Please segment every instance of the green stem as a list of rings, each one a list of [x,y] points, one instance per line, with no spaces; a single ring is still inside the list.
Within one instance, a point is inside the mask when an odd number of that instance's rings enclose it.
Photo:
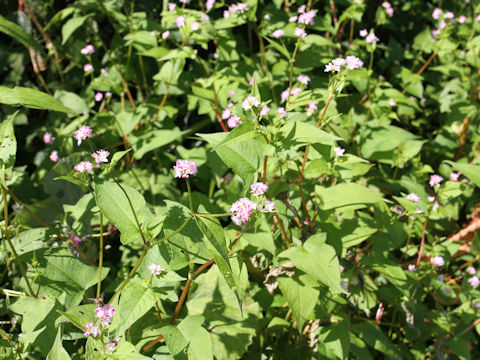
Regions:
[[[177,230],[167,235],[155,242],[150,245],[150,247],[152,247],[172,237],[182,231],[189,222],[189,221],[194,217],[190,216],[185,221]]]
[[[99,265],[98,276],[97,289],[97,293],[96,298],[100,297],[101,289],[102,272],[103,260],[103,215],[104,214],[100,213],[100,234],[99,255]]]
[[[194,214],[193,199],[192,201],[191,187],[189,179],[187,177],[186,182],[188,191],[188,195],[190,208],[192,214]]]
[[[15,249],[13,244],[10,239],[8,235],[8,206],[5,188],[2,185],[2,193],[4,205],[4,225],[5,227],[3,235],[9,244],[15,259],[23,276],[25,280],[31,296],[37,297],[33,290],[23,265],[19,258],[18,254]]]
[[[140,257],[137,261],[137,262],[132,269],[125,280],[124,280],[120,286],[116,291],[108,303],[109,304],[111,304],[117,295],[120,293],[130,280],[138,269],[142,262],[149,249],[148,247],[145,247]]]

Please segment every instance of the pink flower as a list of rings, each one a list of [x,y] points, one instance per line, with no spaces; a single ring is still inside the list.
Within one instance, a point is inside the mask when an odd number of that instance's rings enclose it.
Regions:
[[[105,94],[105,98],[110,98],[112,95],[112,93],[110,92],[106,92]]]
[[[95,318],[98,318],[105,325],[107,325],[112,322],[115,311],[112,305],[108,305],[100,306],[99,304],[95,310]]]
[[[319,103],[315,101],[315,102],[308,103],[306,106],[306,112],[308,116],[311,116],[317,109],[317,103]]]
[[[253,212],[256,208],[256,203],[244,197],[240,199],[233,203],[229,211],[233,214],[231,218],[234,223],[239,226],[247,222],[250,218]]]
[[[408,271],[411,273],[413,273],[417,271],[417,269],[415,265],[413,264],[409,264],[408,267]]]
[[[304,38],[308,35],[307,34],[302,28],[297,27],[294,31],[294,35],[298,37],[303,39]]]
[[[256,80],[252,77],[248,79],[249,85],[252,86],[254,85],[254,80]]]
[[[235,95],[235,91],[234,90],[230,90],[232,91],[229,91],[229,96],[230,98],[234,96]]]
[[[93,71],[93,66],[90,64],[88,63],[84,65],[83,69],[85,73],[89,73]]]
[[[366,38],[366,42],[369,43],[376,43],[380,40],[379,39],[374,33],[370,33]]]
[[[257,183],[251,185],[250,187],[251,191],[250,191],[252,195],[256,196],[260,196],[265,194],[268,190],[268,186],[265,184],[261,182],[257,182]]]
[[[102,75],[108,76],[106,75],[108,75],[108,71],[104,68],[100,68],[102,69],[100,70]]]
[[[172,12],[175,10],[176,6],[176,4],[174,3],[169,3],[168,5],[168,9],[171,13]]]
[[[469,284],[474,288],[478,287],[480,284],[480,279],[476,276],[472,276],[474,277],[471,277],[468,281]]]
[[[478,14],[475,19],[476,21],[480,21],[480,14]]]
[[[467,18],[465,18],[467,17],[463,15],[459,17],[458,20],[458,21],[460,24],[464,24],[465,23]]]
[[[297,10],[298,13],[302,14],[304,13],[306,9],[306,5],[301,5],[303,6],[300,6]]]
[[[365,37],[369,34],[368,33],[367,29],[361,29],[359,33],[361,37]]]
[[[452,20],[450,19],[454,19],[454,13],[452,12],[447,12],[444,14],[444,18]]]
[[[296,22],[298,18],[298,16],[294,16],[290,17],[288,21],[291,23],[292,22]]]
[[[268,113],[270,109],[267,105],[264,105],[261,111],[260,110],[260,115],[261,117],[265,117]]]
[[[436,256],[432,258],[431,263],[436,267],[440,267],[444,265],[445,263],[445,262],[442,256]]]
[[[273,212],[275,209],[275,202],[268,200],[264,200],[262,204],[259,205],[259,210],[263,210],[269,212]]]
[[[306,75],[299,75],[297,78],[297,80],[301,83],[305,85],[308,85],[309,81],[310,83],[310,78]]]
[[[206,7],[207,11],[213,8],[214,5],[216,0],[207,0],[206,3]]]
[[[49,144],[53,143],[53,142],[55,139],[56,138],[52,136],[49,132],[45,132],[43,136],[43,140],[45,144]]]
[[[363,65],[363,61],[358,58],[359,57],[353,56],[347,56],[346,59],[346,67],[348,70],[352,70],[361,68]]]
[[[93,173],[93,164],[90,162],[86,161],[82,161],[74,166],[74,169],[79,172],[81,173],[85,173],[86,172],[90,174]]]
[[[107,157],[111,154],[107,151],[102,149],[103,150],[99,150],[92,154],[91,155],[95,160],[96,164],[99,164],[103,162],[108,163],[108,159]]]
[[[241,118],[234,114],[228,119],[227,123],[228,127],[233,129],[237,127],[242,123]]]
[[[96,93],[94,98],[96,102],[100,102],[103,98],[103,94],[100,92],[98,92]]]
[[[300,94],[302,90],[301,88],[297,87],[296,87],[292,89],[291,94],[292,96],[296,96]]]
[[[168,31],[163,32],[161,36],[162,36],[162,40],[163,38],[164,40],[169,38],[170,34],[170,31],[166,30]]]
[[[441,20],[438,25],[439,29],[439,30],[443,30],[445,27],[446,29],[447,23],[443,20]]]
[[[92,131],[91,127],[87,126],[82,126],[76,131],[75,132],[75,136],[74,136],[77,141],[77,146],[80,146],[83,140],[84,140],[90,137],[93,137]]]
[[[49,156],[49,159],[53,162],[58,162],[59,158],[58,155],[58,151],[52,151]]]
[[[92,337],[97,337],[100,333],[100,331],[98,325],[94,325],[92,321],[82,326],[85,327],[84,334],[84,336],[88,337],[90,335],[94,336]]]
[[[467,273],[469,273],[471,275],[475,275],[477,271],[476,270],[474,267],[470,266],[466,269]]]
[[[229,118],[230,118],[231,114],[231,110],[232,109],[228,108],[224,110],[223,109],[222,115],[222,119],[225,120]]]
[[[111,352],[115,351],[115,348],[121,340],[121,337],[117,337],[117,338],[109,340],[107,343],[104,343],[106,352],[107,351],[111,351]]]
[[[391,17],[393,17],[394,13],[394,10],[391,6],[390,8],[387,8],[385,9],[388,16],[389,15]]]
[[[278,30],[275,30],[272,34],[273,37],[277,39],[281,37],[285,34],[285,31],[281,29],[276,29]]]
[[[80,50],[81,54],[86,55],[93,54],[95,51],[95,49],[93,45],[89,44]]]
[[[255,97],[250,95],[250,96],[247,97],[242,104],[242,106],[245,111],[250,109],[253,107],[257,107],[260,105],[260,101]]]
[[[180,28],[186,25],[186,21],[185,17],[181,16],[180,16],[175,19],[175,22],[178,28]]]
[[[435,187],[435,186],[439,187],[441,182],[443,181],[443,177],[442,177],[439,175],[433,174],[435,175],[431,175],[430,178],[429,184],[431,187]]]
[[[287,115],[287,113],[284,107],[280,107],[277,109],[278,115],[279,113],[280,118],[285,118]]]
[[[346,150],[340,147],[334,147],[333,150],[335,154],[336,157],[342,157],[344,155],[345,151]]]
[[[437,8],[433,11],[432,16],[432,17],[434,20],[438,20],[442,14],[443,13],[441,9]]]
[[[314,19],[316,12],[315,10],[310,10],[310,11],[303,13],[298,17],[298,23],[308,25],[313,25],[315,24]]]
[[[189,178],[191,175],[194,176],[198,173],[197,166],[197,162],[195,161],[181,160],[177,160],[176,165],[173,167],[175,171],[175,177],[178,178]]]
[[[413,193],[408,194],[406,197],[406,199],[416,203],[420,202],[420,197],[416,194],[412,192]]]
[[[191,29],[192,31],[196,31],[199,30],[199,23],[197,22],[193,22],[191,25]]]
[[[152,275],[154,276],[158,276],[164,272],[164,270],[160,265],[156,265],[152,263],[149,267],[148,267],[151,272]]]

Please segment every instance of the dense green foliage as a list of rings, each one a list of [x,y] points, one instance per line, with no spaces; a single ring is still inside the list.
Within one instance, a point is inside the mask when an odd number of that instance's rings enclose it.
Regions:
[[[218,0],[166,1],[146,0],[0,1],[0,101],[1,107],[0,140],[1,233],[0,254],[0,359],[186,359],[190,360],[283,359],[477,359],[480,355],[480,279],[475,275],[480,254],[480,158],[479,106],[480,4],[475,0],[390,0],[250,0],[240,3]]]

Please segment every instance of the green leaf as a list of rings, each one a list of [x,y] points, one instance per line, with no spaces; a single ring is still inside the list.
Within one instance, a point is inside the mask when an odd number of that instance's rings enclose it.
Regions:
[[[64,45],[70,37],[78,28],[82,26],[85,21],[89,16],[90,15],[86,15],[86,16],[75,17],[71,19],[68,20],[62,27],[62,45]]]
[[[147,287],[145,281],[134,279],[128,283],[126,287],[122,290],[122,294],[119,301],[118,312],[119,331],[122,332],[127,330],[133,323],[139,319],[154,306],[156,299],[154,291],[151,288]],[[114,320],[114,324],[118,322]]]
[[[47,360],[69,360],[71,359],[67,352],[63,347],[62,345],[61,332],[61,327],[58,327],[58,329],[54,344],[47,356]]]
[[[84,99],[72,92],[60,90],[55,92],[54,97],[59,100],[62,104],[70,109],[77,115],[88,112],[89,108]]]
[[[338,322],[331,325],[322,329],[319,334],[319,341],[327,350],[331,352],[340,359],[346,359],[349,353],[350,349],[350,323],[348,319]]]
[[[187,355],[189,360],[213,360],[213,349],[212,338],[210,334],[202,325],[205,320],[203,316],[197,315],[188,315],[177,327],[181,332],[188,343]]]
[[[288,149],[306,144],[331,144],[333,141],[342,140],[342,138],[335,136],[317,128],[313,125],[302,122],[292,121],[285,124],[280,130],[280,137],[281,147]]]
[[[398,359],[399,350],[388,338],[380,328],[376,324],[371,321],[366,321],[352,325],[353,332],[359,335],[359,338],[366,342],[370,346],[379,351],[383,353],[389,358]]]
[[[284,45],[277,42],[273,40],[266,36],[261,35],[263,36],[262,37],[268,41],[272,47],[273,47],[282,54],[289,60],[290,60],[290,54]]]
[[[259,134],[254,130],[254,126],[249,122],[242,124],[228,133],[227,137],[214,148],[214,151],[221,147],[227,145],[235,144],[250,139],[257,137]]]
[[[326,285],[332,289],[340,292],[344,292],[340,286],[340,272],[339,263],[334,248],[324,242],[324,240],[319,237],[311,237],[301,246],[294,246],[282,252],[277,256],[290,259],[295,265],[299,269],[310,275],[314,279]]]
[[[37,90],[18,86],[12,89],[4,86],[0,86],[0,103],[16,107],[21,106],[37,109],[50,110],[72,114],[72,110],[64,106],[60,101],[45,93]]]
[[[104,349],[104,345],[102,342],[101,338],[99,337],[94,338],[93,336],[89,336],[86,343],[86,360],[103,360],[104,358],[103,353]]]
[[[138,191],[127,185],[114,183],[110,181],[100,183],[95,181],[94,187],[96,203],[106,218],[117,226],[121,233],[121,242],[126,245],[135,242],[141,239],[141,233],[139,228],[135,219],[134,210],[140,224],[144,218],[146,203],[144,198]],[[130,201],[132,206],[130,206]]]
[[[200,217],[196,216],[195,220],[204,237],[207,248],[213,256],[218,267],[230,288],[235,292],[240,308],[242,301],[240,294],[240,290],[239,281],[234,274],[231,267],[228,255],[228,251],[225,239],[224,231],[218,220],[214,217]],[[199,206],[199,211],[206,214],[206,210],[203,206]]]
[[[115,353],[109,356],[109,359],[120,360],[146,360],[151,358],[143,355],[139,353],[133,344],[123,339],[118,343],[118,344],[115,350]]]
[[[0,15],[0,31],[12,37],[19,42],[28,47],[33,48],[38,51],[43,52],[43,47],[28,33],[20,26],[6,19]]]
[[[360,208],[365,207],[369,204],[381,203],[384,199],[379,194],[374,192],[366,187],[355,183],[342,183],[332,187],[326,188],[319,186],[315,187],[316,192],[322,200],[322,207],[324,210],[337,209],[348,206],[351,206],[357,209]]]
[[[140,159],[147,153],[163,146],[167,145],[180,138],[184,133],[177,128],[172,130],[158,130],[150,131],[146,134],[136,138],[132,138],[132,146],[135,150],[134,155],[135,159]]]
[[[115,152],[112,157],[109,165],[107,169],[108,170],[112,169],[126,154],[132,150],[132,148],[129,148],[129,149],[122,151]]]
[[[55,324],[57,327],[60,323],[68,321],[70,322],[82,331],[86,329],[83,326],[83,325],[95,320],[94,314],[95,314],[96,304],[83,304],[85,305],[80,305],[73,308],[65,312],[57,310],[57,312],[62,315],[56,320]]]
[[[0,183],[7,189],[7,180],[12,178],[13,174],[13,167],[15,163],[17,147],[17,144],[14,131],[13,122],[19,111],[17,111],[0,124]]]
[[[278,277],[277,279],[279,287],[284,297],[293,313],[298,324],[298,332],[302,332],[305,321],[309,319],[318,300],[320,291],[314,288],[318,286],[317,281],[313,280],[309,275],[301,273],[303,274],[295,274],[293,278],[287,277]]]
[[[445,162],[452,166],[455,169],[460,172],[476,185],[480,188],[480,165],[474,165],[462,163],[454,162],[446,160]]]
[[[186,348],[188,344],[182,333],[175,326],[169,325],[164,325],[159,330],[159,334],[163,336],[170,352],[174,356],[179,354]]]

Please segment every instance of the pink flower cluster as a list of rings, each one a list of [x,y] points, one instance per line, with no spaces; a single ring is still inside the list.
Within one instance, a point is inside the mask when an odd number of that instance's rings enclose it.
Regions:
[[[253,107],[257,107],[260,105],[260,101],[254,96],[251,95],[247,97],[242,104],[242,107],[245,111],[250,109]]]
[[[389,2],[386,1],[382,3],[382,6],[385,10],[388,16],[389,15],[391,18],[394,14],[394,10],[392,6]]]
[[[83,140],[93,137],[93,132],[90,126],[81,126],[76,132],[75,130],[75,135],[74,137],[77,141],[77,146],[80,146]]]
[[[275,30],[272,34],[273,37],[277,39],[281,37],[285,34],[285,31],[281,29],[276,29],[278,30]]]
[[[89,55],[94,53],[95,51],[95,49],[93,45],[89,44],[80,50],[81,54],[85,55]]]
[[[250,191],[252,195],[256,196],[260,196],[265,194],[268,190],[269,189],[267,185],[261,182],[257,182],[257,183],[251,185],[250,187],[251,191]]]
[[[99,306],[95,309],[95,318],[98,318],[103,324],[107,326],[109,324],[113,321],[113,315],[115,314],[115,310],[114,307],[110,304],[107,305]]]
[[[455,16],[453,12],[448,11],[444,13],[442,9],[438,8],[434,9],[434,10],[432,14],[432,18],[435,20],[440,20],[437,25],[439,25],[437,29],[432,30],[432,35],[435,37],[431,40],[435,42],[435,38],[437,36],[441,33],[442,30],[446,28],[448,24],[447,21],[449,21],[453,24],[455,21]],[[460,16],[458,20],[462,24],[466,21],[466,17],[464,16]]]
[[[175,164],[173,168],[175,171],[175,177],[178,178],[189,178],[190,176],[194,176],[198,173],[197,166],[197,162],[195,161],[181,160],[177,160],[176,165]]]
[[[431,261],[432,265],[436,267],[440,267],[446,264],[442,256],[434,256]]]
[[[223,14],[224,18],[228,18],[230,15],[238,13],[244,13],[249,10],[247,4],[243,3],[236,3],[238,4],[233,4],[229,6],[228,10],[225,10]]]
[[[91,336],[96,337],[100,334],[100,330],[98,326],[93,324],[93,321],[92,321],[82,326],[85,328],[84,332],[84,336],[89,337],[87,336],[93,335]]]
[[[240,226],[244,223],[248,222],[252,214],[253,210],[255,210],[257,205],[256,203],[245,197],[234,202],[231,207],[229,211],[233,213],[231,219],[236,225]]]
[[[406,197],[406,199],[416,203],[420,202],[420,198],[417,194],[412,192],[413,193],[408,194]]]
[[[93,165],[91,162],[85,161],[81,161],[81,162],[75,165],[74,168],[77,171],[81,173],[86,173],[84,172],[91,174],[93,173]]]
[[[361,68],[363,65],[363,61],[358,58],[355,56],[347,56],[346,59],[341,58],[337,58],[333,60],[328,64],[326,66],[324,71],[327,72],[340,72],[345,65],[345,70],[352,70]]]
[[[302,91],[302,88],[298,87],[295,87],[290,91],[290,88],[288,88],[281,93],[281,102],[283,102],[287,101],[289,95],[289,91],[290,92],[290,96],[295,96],[299,95]]]
[[[43,136],[43,140],[45,144],[49,144],[53,143],[53,142],[55,139],[56,138],[52,136],[51,133],[47,132],[45,132]]]
[[[157,276],[161,275],[164,271],[164,269],[159,265],[153,264],[153,263],[148,267],[151,272],[151,273],[153,276]]]
[[[113,352],[115,349],[116,345],[120,342],[122,338],[121,337],[117,337],[117,338],[112,339],[105,343],[105,350]]]
[[[95,159],[96,164],[99,164],[103,162],[106,163],[108,162],[108,158],[107,158],[110,154],[108,151],[101,149],[90,155]]]
[[[317,106],[318,102],[316,101],[314,102],[308,103],[306,106],[306,112],[308,116],[310,116],[317,110],[318,110]]]
[[[342,157],[344,155],[345,151],[346,150],[340,147],[334,147],[333,150],[335,154],[336,157]]]
[[[308,84],[310,81],[311,80],[309,76],[305,75],[302,74],[297,77],[297,79],[300,83],[304,85],[308,85]]]
[[[433,174],[435,175],[431,175],[430,178],[429,185],[434,188],[435,186],[438,187],[439,187],[441,182],[443,181],[443,177],[439,175]]]

